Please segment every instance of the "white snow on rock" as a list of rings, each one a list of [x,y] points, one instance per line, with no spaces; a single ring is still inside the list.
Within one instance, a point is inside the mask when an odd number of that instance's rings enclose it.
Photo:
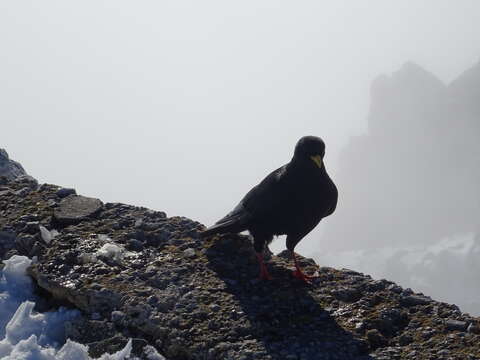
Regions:
[[[97,256],[104,256],[104,257],[112,259],[116,261],[120,261],[123,259],[124,255],[124,249],[123,249],[117,245],[112,243],[106,243],[94,254]]]
[[[41,236],[45,243],[49,244],[59,233],[58,231],[54,229],[51,231],[50,231],[43,226],[41,225],[39,225],[40,233],[41,231]]]
[[[97,262],[101,258],[105,258],[113,260],[117,262],[121,262],[125,257],[130,257],[134,255],[134,253],[127,251],[122,247],[116,244],[106,235],[98,234],[97,238],[104,243],[96,252],[90,253],[83,253],[79,255],[79,261],[84,264]]]
[[[63,323],[79,315],[79,311],[60,308],[56,311],[38,313],[34,311],[36,297],[33,293],[33,286],[32,281],[25,271],[32,261],[26,257],[16,255],[4,261],[5,266],[0,272],[0,359],[5,360],[90,360],[88,353],[88,347],[73,341],[67,340],[63,346],[64,338]],[[132,344],[131,339],[123,349],[114,354],[104,354],[98,359],[103,360],[121,360],[129,358],[132,350]],[[154,351],[153,356],[159,354]]]

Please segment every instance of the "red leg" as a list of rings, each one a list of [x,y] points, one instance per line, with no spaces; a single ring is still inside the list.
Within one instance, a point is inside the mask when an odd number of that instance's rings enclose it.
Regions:
[[[306,283],[311,283],[311,280],[318,277],[319,276],[310,276],[303,273],[297,261],[296,255],[295,252],[292,251],[292,255],[293,257],[296,270],[291,274],[298,279],[303,281]]]
[[[260,273],[259,278],[262,280],[272,280],[272,278],[268,272],[267,268],[263,260],[263,254],[261,253],[256,253],[258,261],[259,261],[260,269]]]

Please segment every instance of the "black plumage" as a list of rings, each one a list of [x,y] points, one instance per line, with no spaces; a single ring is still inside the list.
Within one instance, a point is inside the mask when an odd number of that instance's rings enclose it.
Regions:
[[[248,230],[253,237],[255,250],[259,259],[261,270],[260,276],[265,279],[270,277],[263,262],[262,253],[265,245],[271,242],[274,235],[287,235],[286,243],[287,249],[291,251],[296,265],[295,276],[306,281],[310,278],[302,273],[297,263],[294,250],[299,241],[313,229],[319,223],[321,219],[333,213],[337,204],[338,192],[335,185],[328,175],[323,162],[325,151],[325,144],[321,138],[313,136],[304,136],[297,142],[292,160],[287,164],[272,172],[259,184],[250,190],[233,210],[211,227],[204,231],[201,235],[208,236],[213,234],[236,233]]]

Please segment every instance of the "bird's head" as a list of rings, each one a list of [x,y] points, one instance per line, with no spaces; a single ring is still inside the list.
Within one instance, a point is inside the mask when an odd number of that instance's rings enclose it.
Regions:
[[[320,138],[315,136],[303,136],[297,143],[295,147],[294,159],[301,160],[308,160],[313,161],[321,169],[323,165],[323,160],[325,153],[325,145],[324,141]]]

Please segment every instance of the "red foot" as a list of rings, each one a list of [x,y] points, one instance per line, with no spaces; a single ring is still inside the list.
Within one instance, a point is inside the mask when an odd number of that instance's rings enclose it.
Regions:
[[[257,253],[257,257],[259,261],[260,268],[260,272],[259,279],[262,280],[272,280],[272,278],[268,272],[267,268],[263,260],[263,256],[261,253]]]
[[[304,274],[300,269],[297,269],[291,273],[296,278],[306,283],[311,284],[312,281],[311,280],[316,278],[319,276],[312,276]]]
[[[294,261],[296,270],[294,271],[293,271],[292,275],[296,278],[308,284],[311,284],[312,280],[319,277],[320,276],[312,276],[304,274],[301,269],[297,262],[296,256],[294,252],[292,252],[293,254]]]

